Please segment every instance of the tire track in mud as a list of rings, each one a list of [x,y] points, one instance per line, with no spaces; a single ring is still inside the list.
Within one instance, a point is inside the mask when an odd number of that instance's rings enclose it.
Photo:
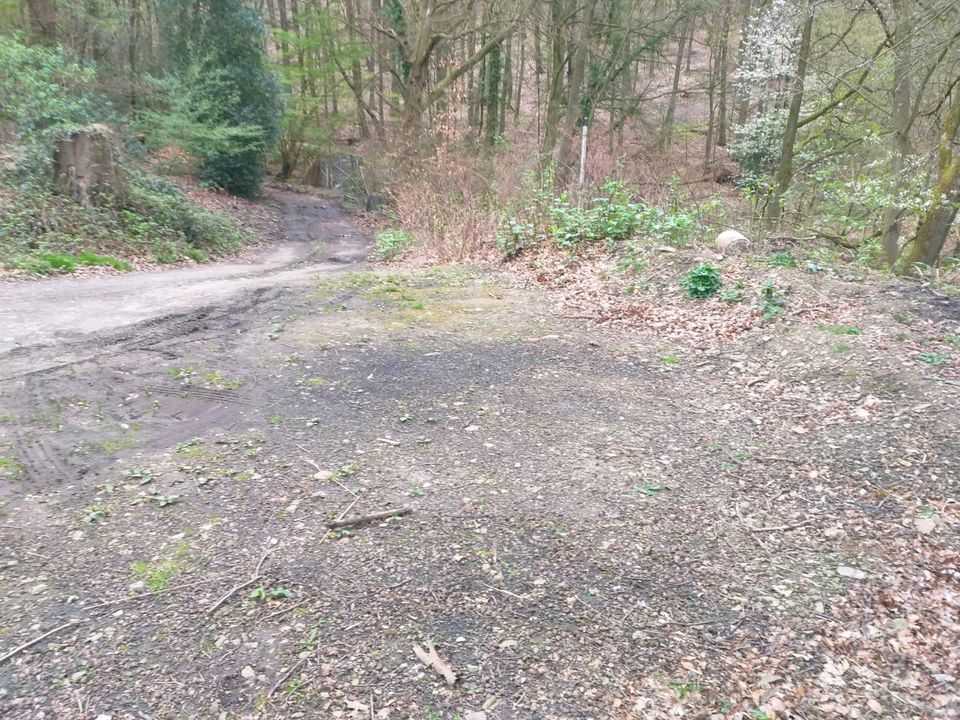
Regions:
[[[78,482],[92,483],[102,472],[116,469],[118,459],[156,447],[167,447],[195,436],[211,425],[234,423],[265,403],[255,384],[233,390],[202,386],[198,383],[172,384],[166,368],[204,343],[218,344],[215,351],[206,352],[229,365],[238,339],[245,331],[271,325],[293,295],[288,287],[280,284],[245,289],[215,304],[206,303],[184,312],[165,313],[128,325],[0,353],[0,414],[14,421],[0,423],[0,455],[13,457],[17,469],[12,481],[0,475],[0,499]],[[332,223],[338,235],[325,247],[284,265],[309,267],[319,261],[353,263],[366,251],[367,239],[359,229],[344,234],[345,215],[338,210]],[[295,198],[294,234],[298,240],[324,232],[324,226],[308,222],[315,217],[308,204],[318,202],[309,196]],[[258,273],[266,276],[277,272],[276,268]],[[329,217],[329,207],[321,206]]]

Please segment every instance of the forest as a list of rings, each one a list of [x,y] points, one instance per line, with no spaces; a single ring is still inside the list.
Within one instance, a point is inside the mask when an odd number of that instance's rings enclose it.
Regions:
[[[437,254],[482,255],[497,243],[507,253],[548,238],[553,223],[541,195],[581,211],[611,182],[623,183],[628,196],[662,209],[639,220],[638,234],[683,233],[692,216],[700,229],[736,229],[750,236],[792,238],[810,250],[827,245],[874,267],[927,276],[957,255],[956,219],[960,190],[960,19],[955,3],[902,1],[642,2],[617,0],[382,2],[292,0],[187,2],[7,1],[2,10],[4,32],[0,61],[5,139],[23,155],[4,170],[42,179],[53,137],[78,124],[104,122],[116,129],[129,155],[176,149],[178,160],[202,182],[248,198],[255,196],[266,173],[284,180],[301,178],[316,157],[348,152],[365,158],[364,192],[390,194],[399,225]],[[569,215],[570,231],[579,238],[607,232]]]
[[[960,715],[960,10],[958,0],[0,0],[0,718],[76,720],[956,720]]]

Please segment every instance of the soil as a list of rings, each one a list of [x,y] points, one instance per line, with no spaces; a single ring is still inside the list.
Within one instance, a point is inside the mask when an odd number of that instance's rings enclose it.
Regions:
[[[490,720],[690,717],[957,717],[958,627],[957,386],[948,369],[916,360],[920,350],[945,356],[959,317],[957,303],[896,282],[872,290],[840,281],[817,289],[858,333],[840,338],[824,330],[826,309],[749,327],[716,347],[574,317],[554,292],[491,272],[455,266],[416,271],[356,268],[369,242],[357,223],[328,201],[285,192],[277,197],[287,235],[253,264],[2,287],[0,305],[6,344],[0,362],[0,714],[5,718],[486,718]],[[432,646],[459,676],[453,686],[414,654],[414,644]],[[330,532],[329,521],[401,508],[409,514]]]

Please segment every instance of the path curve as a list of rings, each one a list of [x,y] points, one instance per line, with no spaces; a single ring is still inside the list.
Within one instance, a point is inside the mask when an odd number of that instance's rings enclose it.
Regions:
[[[247,262],[224,262],[173,270],[162,270],[96,277],[64,277],[40,281],[0,285],[0,353],[24,347],[53,345],[77,336],[116,328],[225,301],[243,291],[300,284],[321,273],[348,268],[362,261],[368,251],[368,238],[334,201],[289,191],[271,191],[270,198],[280,206],[282,237]]]

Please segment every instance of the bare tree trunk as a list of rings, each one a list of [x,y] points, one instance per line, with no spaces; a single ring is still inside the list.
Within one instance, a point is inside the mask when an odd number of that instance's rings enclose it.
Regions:
[[[718,62],[717,54],[713,42],[708,42],[709,51],[708,66],[708,124],[705,141],[704,160],[704,168],[705,172],[710,165],[713,154],[713,145],[716,126],[716,105],[715,101],[716,89],[716,69]],[[708,38],[712,39],[712,33],[708,33]]]
[[[898,196],[903,184],[902,176],[906,162],[912,150],[910,136],[912,120],[911,52],[913,25],[908,14],[903,14],[898,23],[893,39],[895,45],[893,51],[894,55],[893,82],[891,93],[893,128],[893,150],[890,163],[890,171],[894,189],[894,198]],[[895,198],[884,211],[881,241],[886,260],[892,268],[900,255],[901,211]]]
[[[360,137],[365,140],[370,135],[363,104],[362,71],[359,59],[351,64],[352,87],[356,100],[356,108],[357,120],[360,131]],[[347,34],[351,45],[356,44],[356,13],[353,0],[343,0],[345,14],[347,25]]]
[[[501,48],[498,44],[487,58],[487,71],[484,84],[485,104],[485,141],[488,146],[494,146],[500,117],[499,104],[501,95],[500,86],[502,75]]]
[[[723,17],[720,41],[720,51],[718,59],[719,68],[719,93],[716,142],[716,146],[724,148],[727,144],[727,98],[728,58],[730,23],[730,9],[728,5],[723,11]]]
[[[567,56],[566,49],[566,42],[563,31],[564,16],[567,8],[567,0],[551,0],[551,63],[549,75],[549,91],[544,128],[544,137],[542,151],[545,155],[553,152],[556,144],[560,121],[563,86],[563,74]]]
[[[793,157],[804,90],[804,84],[810,53],[814,15],[812,3],[806,7],[807,16],[804,22],[798,58],[797,74],[788,112],[781,153],[774,189],[766,208],[765,219],[768,224],[773,225],[779,221],[782,211],[782,199],[792,180],[793,172]]]
[[[44,44],[51,44],[57,40],[57,6],[52,0],[26,0],[33,32]]]
[[[903,264],[904,271],[909,271],[917,262],[932,266],[938,261],[947,237],[960,209],[960,153],[957,149],[957,141],[960,136],[960,93],[954,98],[945,120],[937,151],[938,179],[932,190],[930,207],[921,219],[913,238],[909,254]]]
[[[736,89],[736,94],[738,107],[737,114],[737,124],[741,126],[745,124],[749,113],[750,97],[750,90],[739,77]],[[743,20],[741,25],[739,46],[737,60],[738,68],[741,68],[745,57],[746,39],[746,34],[752,10],[752,0],[745,0],[744,5],[744,9]]]
[[[371,87],[371,93],[376,92],[376,111],[378,118],[378,132],[383,133],[386,121],[384,96],[385,92],[385,76],[387,71],[385,67],[385,57],[386,51],[383,37],[380,33],[376,33],[375,43],[377,48],[376,57],[376,88]],[[373,18],[379,18],[381,11],[381,0],[371,0],[371,12]],[[371,95],[371,104],[374,105]]]
[[[572,144],[578,118],[581,118],[581,101],[585,76],[588,51],[593,22],[593,12],[597,0],[586,0],[583,11],[583,15],[571,63],[571,71],[566,102],[566,110],[559,140],[559,145],[555,156],[559,173],[568,168],[571,158]]]
[[[513,72],[512,71],[512,38],[508,38],[505,44],[505,53],[503,65],[503,77],[501,83],[501,94],[499,104],[499,115],[497,125],[497,135],[502,136],[505,134],[506,115],[509,108],[512,95]]]
[[[516,78],[516,89],[513,112],[513,117],[515,125],[519,121],[521,108],[522,93],[522,89],[525,73],[525,66],[526,62],[525,55],[525,41],[526,33],[524,28],[521,28],[519,39],[519,61],[517,65]]]
[[[663,148],[669,145],[672,139],[672,133],[683,63],[684,50],[687,28],[683,28],[677,42],[677,49],[676,58],[669,102],[665,116],[659,145]],[[693,31],[692,20],[688,27],[691,35]]]
[[[276,0],[280,23],[280,27],[282,32],[280,43],[282,58],[281,62],[286,65],[289,61],[288,46],[286,35],[289,30],[289,23],[287,9],[286,0]]]

